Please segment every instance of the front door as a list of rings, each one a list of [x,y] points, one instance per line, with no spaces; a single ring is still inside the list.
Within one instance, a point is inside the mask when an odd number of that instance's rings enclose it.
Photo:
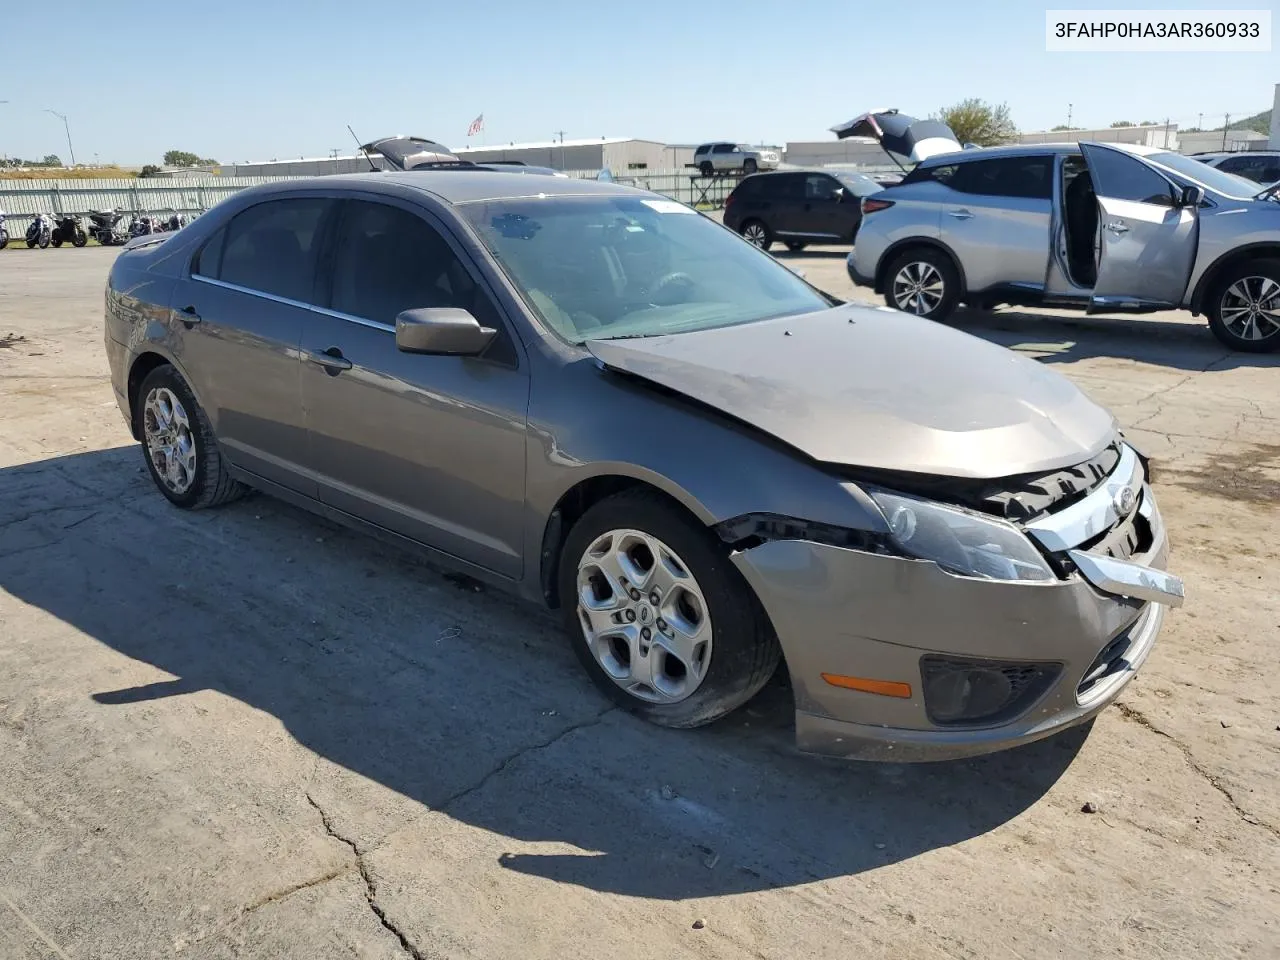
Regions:
[[[1180,205],[1180,190],[1160,172],[1134,155],[1103,144],[1080,144],[1093,178],[1099,209],[1100,255],[1089,312],[1176,307],[1181,303],[1190,275],[1197,249],[1199,220],[1198,209]]]
[[[794,226],[796,230],[812,240],[835,242],[849,239],[852,235],[852,222],[844,230],[844,222],[858,203],[857,197],[843,197],[849,204],[842,203],[841,184],[828,174],[805,174],[804,197]]]
[[[322,502],[499,574],[517,579],[522,573],[526,421],[530,381],[516,341],[478,278],[423,210],[385,200],[346,200],[336,238],[329,306],[310,317],[302,333],[301,383],[312,462]],[[395,348],[395,316],[407,308],[461,306],[500,333],[482,358],[404,354]]]
[[[191,379],[192,388],[211,419],[221,447],[230,462],[261,477],[312,497],[317,492],[304,467],[308,447],[299,386],[298,344],[315,298],[316,257],[327,218],[337,210],[337,201],[319,196],[293,196],[255,204],[240,212],[208,239],[195,258],[190,275],[175,286],[171,307],[182,334],[175,355]]]

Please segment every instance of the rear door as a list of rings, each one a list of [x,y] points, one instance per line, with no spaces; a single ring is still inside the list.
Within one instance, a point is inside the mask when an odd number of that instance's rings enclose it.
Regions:
[[[176,286],[171,306],[184,327],[177,357],[191,379],[193,388],[212,421],[225,455],[236,465],[270,481],[314,497],[317,489],[305,471],[307,441],[300,394],[298,347],[304,325],[316,300],[316,259],[326,225],[338,207],[335,200],[321,196],[293,196],[260,202],[243,210],[209,238],[196,257],[189,276]]]
[[[945,175],[940,167],[936,178],[944,182],[949,191],[941,207],[942,240],[956,253],[964,270],[967,290],[978,291],[1000,286],[1012,286],[1033,291],[1043,291],[1049,256],[1052,197],[1053,156],[1049,154],[1030,154],[970,160],[954,164],[951,174]]]
[[[1088,312],[1175,307],[1180,304],[1191,273],[1198,242],[1199,210],[1179,206],[1179,189],[1157,169],[1132,154],[1104,144],[1086,143],[1080,144],[1090,170],[1098,200],[1100,224],[1099,272]]]

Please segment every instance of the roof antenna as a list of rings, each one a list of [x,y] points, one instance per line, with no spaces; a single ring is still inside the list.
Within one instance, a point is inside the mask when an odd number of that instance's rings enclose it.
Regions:
[[[377,167],[367,152],[366,153],[360,140],[354,133],[351,126],[347,124],[347,129],[357,144],[358,150],[363,153],[368,161],[373,172],[379,172]]]

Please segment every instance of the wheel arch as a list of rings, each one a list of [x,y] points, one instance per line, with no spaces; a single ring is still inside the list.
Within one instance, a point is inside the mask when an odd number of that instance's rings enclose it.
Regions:
[[[138,393],[145,378],[154,370],[161,366],[168,365],[174,367],[203,408],[204,403],[191,379],[179,363],[169,354],[153,343],[147,343],[130,361],[126,381],[126,394],[130,412],[130,430],[135,440],[141,440],[137,416]]]
[[[884,293],[889,266],[900,254],[914,247],[930,248],[941,252],[950,259],[960,279],[960,297],[967,295],[968,287],[964,266],[952,248],[940,239],[928,237],[914,236],[893,242],[882,254],[876,266],[873,290],[880,295]]]
[[[1205,313],[1205,302],[1223,272],[1253,259],[1272,258],[1280,259],[1280,242],[1263,241],[1245,245],[1231,250],[1222,255],[1205,270],[1193,290],[1189,305],[1191,314],[1197,316]]]
[[[543,529],[539,553],[539,583],[544,601],[550,609],[558,609],[560,605],[557,584],[563,546],[574,523],[595,504],[609,497],[628,490],[643,490],[656,494],[700,526],[708,527],[716,522],[715,517],[687,491],[666,478],[622,465],[615,465],[590,476],[581,478],[561,494],[549,514]]]

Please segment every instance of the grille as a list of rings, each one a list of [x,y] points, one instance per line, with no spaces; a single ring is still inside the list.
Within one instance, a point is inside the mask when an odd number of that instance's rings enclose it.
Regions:
[[[1123,560],[1129,560],[1136,555],[1148,552],[1154,544],[1154,535],[1149,521],[1139,513],[1139,509],[1136,507],[1127,517],[1123,518],[1100,536],[1081,545],[1082,549]]]
[[[1128,663],[1125,657],[1131,646],[1134,632],[1144,619],[1140,616],[1136,622],[1114,638],[1102,649],[1086,671],[1077,688],[1077,698],[1084,699],[1089,692],[1110,677],[1126,668]]]

